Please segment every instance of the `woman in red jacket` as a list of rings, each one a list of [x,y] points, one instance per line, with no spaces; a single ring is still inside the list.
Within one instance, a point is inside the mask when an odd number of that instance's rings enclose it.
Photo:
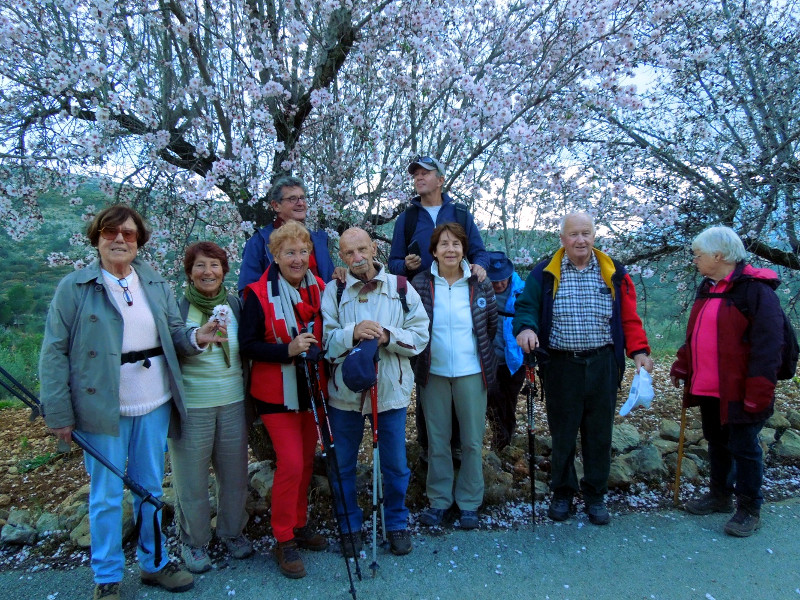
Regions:
[[[239,331],[240,351],[243,356],[252,360],[250,391],[277,453],[277,465],[272,487],[271,523],[277,543],[275,554],[281,573],[290,578],[302,578],[307,573],[297,547],[317,551],[324,550],[329,544],[324,537],[314,532],[307,522],[308,488],[310,482],[317,438],[308,386],[300,356],[321,342],[322,330],[320,303],[324,282],[309,271],[309,258],[313,247],[308,230],[297,221],[289,221],[270,235],[269,249],[274,259],[260,279],[245,288],[242,321]],[[327,382],[321,382],[322,389],[327,388]]]
[[[673,385],[678,388],[684,382],[684,406],[700,406],[704,436],[709,444],[710,481],[708,493],[687,502],[686,511],[699,515],[733,512],[733,494],[737,495],[737,511],[724,527],[726,534],[741,537],[750,536],[759,526],[762,497],[763,462],[759,434],[766,420],[773,412],[775,387],[781,359],[783,317],[779,301],[774,291],[780,282],[773,270],[755,268],[745,263],[746,252],[740,238],[729,227],[713,227],[701,233],[692,243],[695,265],[703,277],[689,319],[685,343],[679,350],[670,374]]]

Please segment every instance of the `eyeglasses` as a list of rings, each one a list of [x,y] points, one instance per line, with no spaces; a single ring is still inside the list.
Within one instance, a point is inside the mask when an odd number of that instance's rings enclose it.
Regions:
[[[300,202],[306,202],[306,196],[302,195],[300,196],[292,196],[281,198],[281,202],[285,202],[294,205],[298,204]]]
[[[127,279],[123,278],[124,279],[118,279],[117,281],[123,291],[123,297],[126,302],[128,306],[132,306],[133,302],[132,296],[129,289]]]
[[[136,242],[138,239],[138,234],[137,230],[107,227],[100,230],[100,235],[107,240],[115,240],[120,233],[121,233],[125,242]]]

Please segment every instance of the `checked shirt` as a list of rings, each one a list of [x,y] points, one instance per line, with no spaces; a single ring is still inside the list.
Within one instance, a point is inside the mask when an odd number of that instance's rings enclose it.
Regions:
[[[581,271],[575,268],[565,253],[561,265],[561,277],[553,305],[553,320],[549,343],[550,348],[573,351],[581,351],[595,349],[612,343],[610,323],[612,315],[612,302],[611,291],[603,280],[596,256],[592,253],[589,266]]]

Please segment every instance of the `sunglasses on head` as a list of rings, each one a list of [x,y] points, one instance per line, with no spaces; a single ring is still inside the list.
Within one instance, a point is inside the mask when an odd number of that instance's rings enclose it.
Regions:
[[[100,230],[100,235],[107,240],[115,240],[120,233],[121,233],[125,242],[135,242],[138,238],[138,233],[136,230],[128,229],[123,229],[119,227],[105,227]]]

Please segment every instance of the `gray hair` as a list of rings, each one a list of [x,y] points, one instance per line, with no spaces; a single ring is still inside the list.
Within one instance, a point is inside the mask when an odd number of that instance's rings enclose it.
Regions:
[[[306,186],[300,178],[293,176],[280,176],[273,184],[268,193],[269,204],[281,202],[283,188],[288,187],[299,187],[303,190],[303,194],[307,194]]]
[[[560,220],[560,225],[559,229],[561,234],[564,234],[567,221],[569,218],[581,216],[587,218],[590,222],[593,234],[597,232],[595,227],[594,220],[590,214],[586,212],[582,211],[575,211],[567,214]]]
[[[721,254],[723,262],[736,263],[745,259],[747,255],[743,244],[741,240],[734,230],[725,226],[715,226],[707,229],[695,237],[691,245],[691,250],[709,254]]]

